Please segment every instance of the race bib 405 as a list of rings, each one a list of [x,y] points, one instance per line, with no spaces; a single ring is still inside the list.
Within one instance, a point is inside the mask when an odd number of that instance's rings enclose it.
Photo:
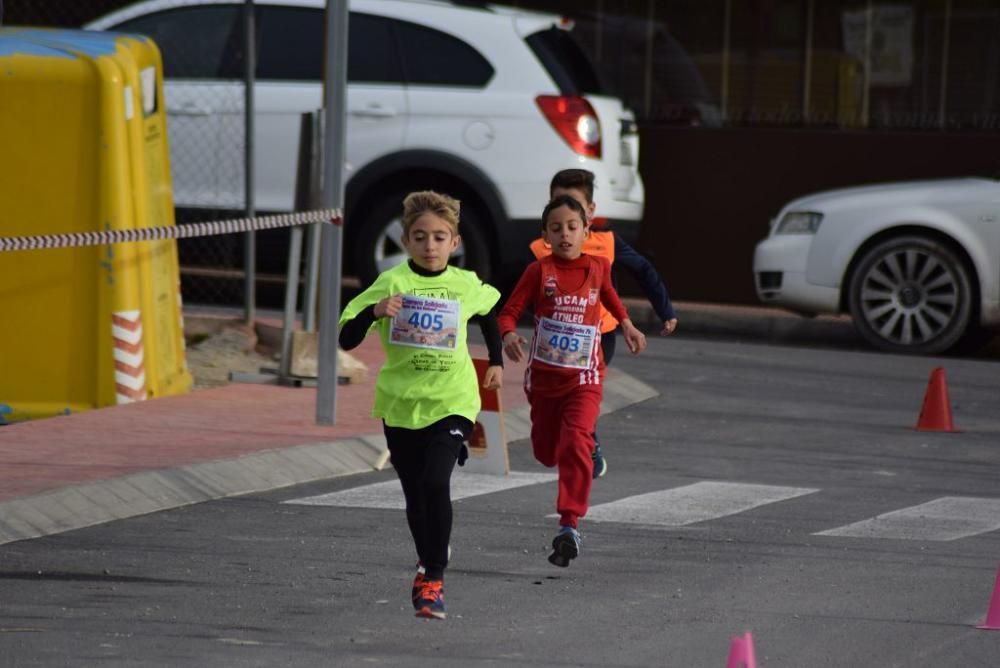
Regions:
[[[459,316],[459,302],[453,300],[407,296],[403,296],[402,308],[393,321],[390,333],[390,340],[392,344],[440,350],[454,350],[457,344]]]

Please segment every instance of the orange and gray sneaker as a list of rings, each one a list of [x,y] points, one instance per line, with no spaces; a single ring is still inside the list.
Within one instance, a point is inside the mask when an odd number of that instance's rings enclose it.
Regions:
[[[414,605],[416,609],[416,616],[431,619],[443,619],[446,617],[443,598],[443,581],[424,578],[420,586],[420,590]]]
[[[422,585],[425,580],[425,569],[422,563],[418,562],[416,575],[413,581],[411,592],[411,599],[415,610],[419,610],[418,603],[420,593]]]

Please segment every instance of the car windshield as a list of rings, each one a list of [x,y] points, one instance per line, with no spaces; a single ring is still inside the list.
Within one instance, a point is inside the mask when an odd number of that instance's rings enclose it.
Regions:
[[[554,27],[535,33],[527,37],[526,42],[546,68],[563,95],[610,95],[611,91],[598,74],[590,60],[568,31]]]

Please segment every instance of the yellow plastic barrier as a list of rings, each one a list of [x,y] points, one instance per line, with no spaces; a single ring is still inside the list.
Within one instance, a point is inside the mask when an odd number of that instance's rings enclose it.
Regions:
[[[160,54],[148,38],[84,31],[0,28],[0,237],[146,228],[174,224]],[[193,383],[185,359],[175,239],[86,247],[0,252],[0,422],[41,417],[187,392]]]

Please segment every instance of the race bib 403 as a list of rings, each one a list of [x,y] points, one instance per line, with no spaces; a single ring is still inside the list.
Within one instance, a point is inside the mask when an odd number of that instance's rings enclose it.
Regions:
[[[585,369],[590,367],[592,354],[597,334],[597,328],[593,326],[566,323],[543,317],[538,321],[533,354],[534,358],[551,365],[563,367]]]

